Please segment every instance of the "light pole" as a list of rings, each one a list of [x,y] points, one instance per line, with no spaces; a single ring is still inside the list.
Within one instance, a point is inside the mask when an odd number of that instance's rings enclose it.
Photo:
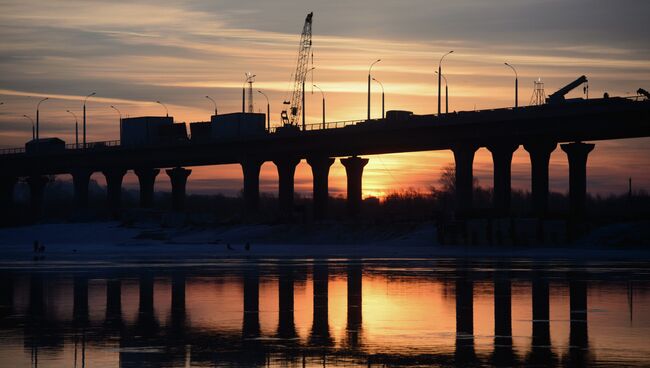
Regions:
[[[381,61],[381,59],[378,59],[372,63],[369,68],[368,76],[367,81],[367,120],[370,120],[370,114],[371,102],[370,98],[371,86],[371,70],[373,66],[377,63]]]
[[[75,121],[75,148],[78,149],[79,142],[78,131],[78,119],[75,113],[69,110],[67,110],[65,111],[69,113],[74,117]]]
[[[438,115],[442,114],[441,113],[441,79],[442,75],[441,66],[444,57],[454,52],[453,49],[445,54],[440,58],[438,72]]]
[[[23,117],[29,119],[31,121],[32,125],[32,140],[35,140],[35,126],[34,121],[31,117],[27,115],[23,115]]]
[[[168,114],[168,110],[167,106],[160,101],[156,101],[157,104],[159,104],[165,108],[166,113],[166,117],[170,116]]]
[[[211,101],[212,101],[212,102],[214,106],[214,114],[215,116],[219,115],[217,113],[217,105],[214,99],[209,96],[206,95],[205,98]]]
[[[36,112],[36,140],[38,141],[40,140],[39,129],[39,112],[40,104],[50,98],[46,97],[38,102]]]
[[[506,62],[503,64],[509,67],[514,71],[515,75],[515,108],[518,108],[518,75],[516,69],[510,64]]]
[[[445,112],[447,115],[448,111],[448,82],[445,76],[446,75],[442,75],[443,80],[444,78],[445,84]],[[438,72],[435,72],[435,74],[438,74]]]
[[[382,83],[380,81],[373,77],[372,79],[380,85],[382,92],[382,119],[385,119],[385,111],[384,104],[385,100],[384,96],[385,96],[384,92],[384,88]]]
[[[88,99],[96,94],[97,93],[93,92],[92,93],[86,96],[84,100],[83,107],[83,147],[85,150],[86,146],[86,103]]]
[[[260,90],[258,90],[258,93],[262,94],[266,99],[267,103],[267,132],[270,132],[270,103],[268,97],[265,93]]]
[[[314,84],[313,87],[317,88],[320,92],[322,96],[322,129],[326,129],[326,106],[325,95],[322,89],[318,86]]]
[[[305,89],[305,79],[307,78],[307,74],[311,72],[317,68],[315,67],[310,68],[305,74],[305,77],[302,82],[302,130],[304,131],[306,128],[306,110]],[[312,80],[313,82],[313,77]]]
[[[111,108],[117,112],[119,116],[119,120],[120,126],[119,124],[120,130],[120,140],[122,140],[122,115],[120,110],[115,107],[116,106],[111,105],[110,108]]]

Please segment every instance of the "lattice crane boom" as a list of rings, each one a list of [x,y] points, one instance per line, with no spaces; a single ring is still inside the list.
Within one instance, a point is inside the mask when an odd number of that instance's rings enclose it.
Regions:
[[[312,20],[313,12],[310,12],[306,17],[302,32],[299,46],[297,64],[296,69],[293,75],[293,90],[292,88],[290,99],[284,101],[285,109],[281,112],[281,116],[283,124],[297,125],[301,115],[302,105],[302,96],[305,79],[308,72],[309,56],[312,44]]]

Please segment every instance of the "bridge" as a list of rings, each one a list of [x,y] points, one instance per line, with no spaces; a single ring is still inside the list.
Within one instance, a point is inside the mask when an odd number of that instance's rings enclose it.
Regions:
[[[243,172],[244,201],[246,213],[253,213],[258,209],[260,167],[265,162],[272,161],[278,169],[280,210],[287,215],[293,208],[295,167],[304,158],[312,168],[314,219],[324,219],[327,215],[329,167],[338,157],[346,170],[348,212],[352,217],[359,213],[362,201],[362,174],[368,159],[360,156],[394,153],[451,149],[455,157],[457,214],[470,213],[472,209],[472,165],[476,150],[485,146],[492,154],[494,165],[494,211],[499,214],[508,214],[510,206],[511,178],[511,160],[514,151],[522,144],[530,156],[532,201],[535,215],[543,217],[547,211],[550,154],[560,144],[568,159],[569,167],[571,215],[580,216],[584,211],[586,192],[586,166],[588,155],[596,145],[584,142],[650,136],[650,100],[642,98],[607,97],[585,100],[580,99],[535,106],[459,112],[437,115],[412,115],[405,119],[379,119],[315,125],[303,130],[272,130],[260,136],[243,136],[136,146],[126,146],[117,141],[88,144],[84,147],[69,145],[59,152],[42,153],[13,149],[0,151],[0,199],[5,216],[13,204],[13,190],[17,180],[23,180],[29,185],[31,210],[37,214],[42,204],[44,189],[51,175],[72,174],[76,206],[82,208],[88,206],[88,186],[91,173],[102,172],[106,179],[108,204],[114,213],[119,214],[122,180],[127,170],[133,170],[139,179],[141,207],[152,206],[155,180],[161,169],[165,169],[171,181],[174,210],[182,210],[186,183],[191,173],[187,166],[240,164]]]

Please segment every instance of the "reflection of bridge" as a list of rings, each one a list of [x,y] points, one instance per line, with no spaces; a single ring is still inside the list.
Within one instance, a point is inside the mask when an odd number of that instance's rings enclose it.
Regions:
[[[265,366],[268,359],[289,360],[330,358],[370,364],[439,364],[451,363],[468,365],[484,363],[509,366],[525,364],[547,366],[558,362],[558,358],[551,345],[549,315],[549,277],[540,270],[532,271],[532,290],[532,347],[522,362],[512,347],[511,279],[525,277],[498,269],[493,272],[475,272],[465,269],[451,270],[450,275],[455,281],[456,319],[456,340],[454,353],[414,354],[371,353],[364,349],[362,313],[362,263],[346,264],[347,284],[347,314],[346,335],[339,345],[334,343],[329,327],[327,283],[331,266],[325,263],[315,263],[312,268],[313,292],[313,321],[309,335],[305,342],[298,340],[294,320],[294,280],[298,274],[304,274],[303,266],[280,263],[277,268],[279,312],[277,330],[268,338],[261,333],[259,317],[259,291],[261,270],[256,265],[245,268],[240,277],[243,289],[243,320],[240,333],[211,330],[192,326],[186,312],[185,290],[186,278],[194,275],[173,270],[168,276],[171,281],[171,309],[168,321],[163,328],[154,313],[154,274],[146,270],[139,272],[139,299],[137,319],[128,325],[122,316],[121,277],[99,276],[107,278],[105,320],[99,325],[92,325],[89,318],[88,283],[91,274],[79,273],[73,277],[73,317],[69,323],[55,320],[46,299],[46,285],[43,274],[33,273],[30,278],[28,307],[22,319],[12,316],[14,277],[7,273],[2,286],[2,328],[8,332],[24,333],[24,347],[37,355],[39,350],[62,350],[67,336],[74,336],[74,344],[105,344],[109,341],[117,341],[120,349],[120,366],[135,367],[143,363],[178,364],[188,360],[204,363],[228,361],[249,366]],[[570,326],[569,349],[563,358],[570,366],[583,365],[588,358],[587,301],[586,273],[568,273],[570,300]],[[474,281],[492,279],[494,284],[494,348],[491,354],[482,356],[474,351]],[[125,279],[136,276],[124,274]]]
[[[24,177],[30,188],[32,209],[38,213],[48,175],[70,173],[73,178],[76,202],[81,207],[87,206],[89,177],[100,170],[106,177],[109,207],[119,210],[122,179],[127,170],[133,170],[139,179],[141,206],[151,207],[155,180],[160,168],[169,168],[175,209],[182,207],[187,179],[191,172],[182,166],[214,165],[239,163],[243,168],[245,206],[250,213],[258,208],[260,166],[267,161],[272,161],[278,168],[280,208],[285,212],[292,211],[295,167],[304,158],[313,171],[313,191],[315,218],[323,218],[326,213],[328,193],[328,173],[335,157],[349,157],[340,159],[347,172],[348,209],[352,215],[360,210],[362,174],[368,160],[357,156],[362,155],[449,149],[453,151],[456,164],[457,207],[461,213],[472,210],[472,165],[475,151],[481,146],[491,150],[494,163],[494,206],[498,213],[507,213],[510,205],[510,169],[513,152],[521,145],[529,152],[531,161],[533,207],[537,215],[543,215],[547,210],[549,157],[559,142],[568,142],[560,147],[569,155],[571,211],[578,216],[583,210],[586,192],[586,160],[594,145],[581,142],[650,136],[650,101],[635,101],[619,97],[510,109],[452,113],[441,116],[413,116],[406,121],[372,120],[338,128],[266,134],[261,136],[144,147],[101,147],[66,150],[60,153],[38,154],[19,153],[0,155],[0,198],[5,209],[11,203],[14,183]]]

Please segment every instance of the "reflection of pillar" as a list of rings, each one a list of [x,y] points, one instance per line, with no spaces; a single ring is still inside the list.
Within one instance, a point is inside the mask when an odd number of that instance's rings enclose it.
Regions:
[[[43,209],[43,201],[45,188],[47,184],[50,180],[47,176],[31,176],[26,179],[26,181],[29,187],[30,195],[30,206],[31,214],[34,219],[37,219],[41,217]]]
[[[106,318],[105,318],[107,322],[117,322],[121,321],[122,316],[121,305],[121,281],[118,279],[108,279],[106,282]]]
[[[456,280],[456,287],[455,291],[456,297],[456,349],[455,353],[456,359],[456,363],[472,360],[475,356],[474,346],[473,325],[473,281],[464,274],[459,274]]]
[[[279,313],[277,335],[281,338],[291,339],[297,336],[294,319],[294,273],[292,265],[281,265],[280,267],[278,279],[279,299]]]
[[[570,305],[570,325],[569,348],[566,359],[568,360],[566,365],[575,367],[584,366],[589,366],[588,344],[587,291],[587,284],[583,277],[585,275],[578,274],[572,275],[569,283]]]
[[[355,156],[346,158],[340,160],[341,164],[345,167],[347,176],[347,201],[348,215],[353,216],[360,214],[362,201],[362,180],[363,170],[365,166],[369,161],[369,159],[361,158]]]
[[[511,287],[511,282],[508,274],[500,270],[496,272],[494,283],[494,344],[493,363],[498,366],[514,366],[515,356],[512,345]]]
[[[550,333],[549,310],[549,282],[541,275],[534,275],[532,282],[532,335],[533,333],[531,350],[527,358],[527,363],[531,364],[548,365],[555,360],[551,347]]]
[[[495,144],[486,148],[492,153],[493,161],[493,175],[494,179],[493,190],[493,204],[495,212],[499,215],[508,215],[510,210],[511,194],[511,165],[513,153],[520,146],[516,144]]]
[[[347,324],[346,328],[348,335],[348,344],[352,347],[357,347],[359,344],[359,337],[362,326],[362,264],[358,263],[352,263],[348,265],[347,276]]]
[[[328,189],[328,178],[330,166],[334,163],[335,159],[325,156],[315,156],[307,159],[307,163],[311,166],[313,177],[313,207],[314,219],[321,220],[327,216],[327,209],[329,196]]]
[[[277,168],[279,181],[279,196],[278,194],[280,212],[285,217],[290,216],[293,211],[294,195],[294,176],[296,167],[300,161],[300,158],[288,157],[280,158],[273,161]]]
[[[310,336],[310,343],[318,346],[328,345],[332,343],[329,329],[328,316],[328,280],[329,272],[327,263],[315,263],[313,267],[313,321]]]
[[[245,206],[245,210],[248,214],[258,212],[259,206],[259,179],[260,169],[263,161],[256,159],[246,159],[240,162],[243,172],[243,179],[244,183],[243,187],[243,191]]]
[[[71,174],[73,179],[74,195],[75,203],[78,209],[85,209],[88,207],[89,193],[89,186],[90,178],[93,172],[92,170],[84,168],[72,169]]]
[[[138,331],[144,336],[150,337],[155,336],[158,327],[158,323],[154,314],[154,277],[147,273],[140,276],[139,283],[139,306],[137,322],[138,326],[142,330]]]
[[[455,160],[455,180],[456,202],[457,211],[462,214],[465,214],[472,210],[473,194],[473,160],[477,147],[473,145],[456,145],[452,147]]]
[[[39,320],[43,318],[45,314],[44,281],[42,275],[34,273],[30,277],[29,304],[28,309],[28,313],[30,317],[30,320],[36,319]]]
[[[259,275],[257,269],[245,270],[244,279],[243,301],[244,311],[242,332],[243,338],[256,337],[260,335],[259,310]]]
[[[184,330],[186,314],[186,282],[185,275],[179,272],[172,275],[171,282],[171,335],[180,336]]]
[[[529,153],[531,162],[531,183],[533,207],[534,214],[540,217],[546,216],[548,207],[549,187],[549,162],[551,153],[555,150],[557,143],[548,141],[538,141],[525,144],[524,147]]]
[[[193,170],[186,169],[179,167],[175,167],[177,168],[165,170],[167,174],[170,178],[172,189],[172,207],[174,211],[182,211],[184,207],[186,192],[186,185],[187,179]]]
[[[134,172],[138,178],[139,182],[139,187],[140,207],[145,208],[150,208],[153,206],[154,198],[154,191],[155,177],[159,174],[160,170],[151,168],[139,168],[134,170]]]
[[[73,277],[73,323],[79,327],[87,326],[89,316],[88,301],[88,279],[83,275]]]
[[[10,225],[11,219],[15,218],[15,214],[13,213],[14,197],[13,198],[15,186],[17,178],[13,176],[0,176],[0,226],[6,226]]]
[[[561,149],[567,153],[569,164],[569,181],[570,211],[573,218],[577,220],[582,219],[585,213],[586,193],[586,168],[588,155],[594,148],[595,144],[587,144],[580,142],[576,142],[568,144],[562,144]]]
[[[13,298],[14,291],[13,278],[11,274],[6,273],[2,273],[0,276],[0,319],[12,314],[14,296]]]
[[[126,169],[120,169],[115,168],[109,169],[103,171],[106,181],[108,206],[110,210],[112,216],[115,218],[119,217],[119,213],[121,205],[122,183],[123,178],[126,173]]]

